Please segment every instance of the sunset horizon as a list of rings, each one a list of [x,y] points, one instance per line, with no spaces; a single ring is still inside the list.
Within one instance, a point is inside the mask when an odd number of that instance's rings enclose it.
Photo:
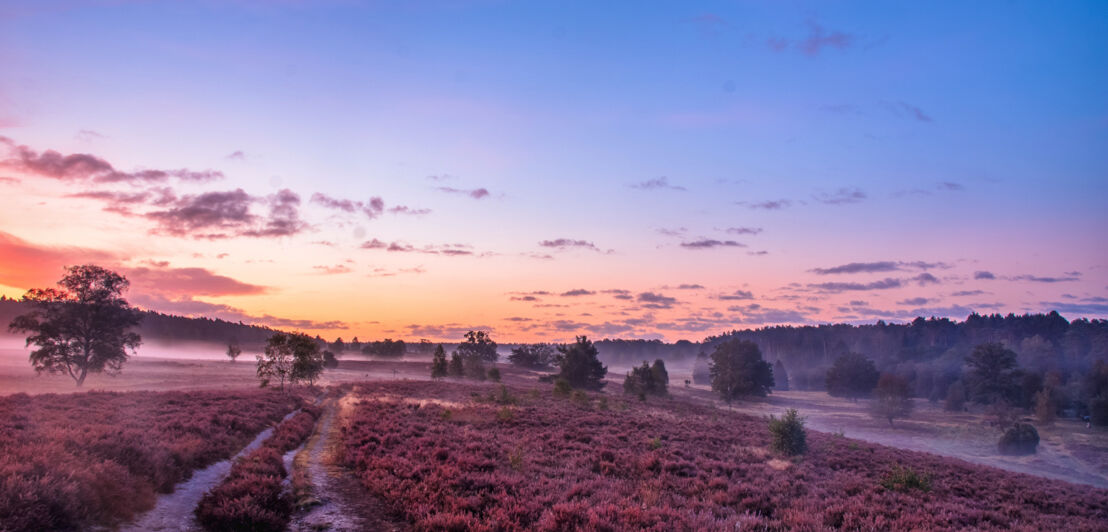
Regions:
[[[722,3],[702,7],[559,9],[553,4],[432,3],[416,5],[240,1],[231,3],[15,2],[0,11],[0,295],[19,299],[29,288],[52,287],[67,266],[90,263],[114,269],[130,279],[129,301],[140,308],[176,315],[217,318],[342,338],[458,341],[467,330],[485,330],[500,342],[567,342],[577,336],[698,341],[727,331],[776,325],[857,324],[1059,311],[1067,319],[1108,319],[1108,257],[1104,243],[1108,107],[1103,8],[1025,4],[866,9],[848,6],[801,8]],[[1002,13],[982,26],[979,12]]]

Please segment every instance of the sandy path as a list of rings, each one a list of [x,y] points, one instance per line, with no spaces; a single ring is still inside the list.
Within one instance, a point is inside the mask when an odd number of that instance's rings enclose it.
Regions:
[[[202,529],[195,521],[194,511],[204,494],[222,481],[230,471],[233,461],[258,448],[273,432],[272,426],[261,432],[245,447],[230,459],[221,461],[193,473],[190,479],[175,486],[173,493],[158,496],[155,507],[141,516],[134,523],[119,528],[125,532],[164,531],[201,531]],[[299,410],[295,410],[284,417],[282,421],[287,420]]]
[[[366,492],[349,471],[335,462],[335,452],[341,442],[339,405],[342,399],[329,398],[324,405],[324,412],[313,434],[295,459],[294,467],[306,471],[312,486],[311,500],[314,504],[294,516],[288,530],[295,532],[329,530],[349,531],[358,530],[403,530],[403,526],[386,519],[386,514],[380,504]]]

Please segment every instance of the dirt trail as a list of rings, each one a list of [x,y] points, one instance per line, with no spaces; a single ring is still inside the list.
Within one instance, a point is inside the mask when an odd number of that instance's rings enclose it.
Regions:
[[[175,486],[173,493],[158,496],[155,507],[138,518],[132,523],[119,528],[121,532],[174,531],[201,531],[202,529],[195,521],[194,511],[203,495],[222,481],[230,471],[233,462],[240,457],[256,449],[272,434],[274,428],[270,427],[261,432],[245,447],[230,459],[221,461],[194,472],[190,479]],[[295,410],[287,415],[281,421],[287,420],[299,410]]]
[[[338,405],[346,403],[340,398],[328,398],[324,405],[324,412],[313,434],[300,452],[295,457],[294,468],[306,472],[312,487],[311,496],[304,498],[314,504],[294,516],[289,528],[292,532],[330,530],[344,531],[351,530],[377,530],[388,531],[405,529],[403,525],[388,520],[381,504],[368,494],[348,470],[335,462],[336,451],[341,443],[341,415]]]

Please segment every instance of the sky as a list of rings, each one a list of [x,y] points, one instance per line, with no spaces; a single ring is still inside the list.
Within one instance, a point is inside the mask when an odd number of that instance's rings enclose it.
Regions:
[[[65,265],[95,263],[118,270],[132,282],[127,299],[143,308],[176,314],[217,317],[335,337],[458,340],[467,329],[488,329],[498,341],[566,341],[576,336],[696,340],[735,329],[784,324],[903,322],[915,318],[1058,311],[1068,318],[1108,318],[1108,4],[1101,2],[702,2],[698,3],[435,1],[6,1],[0,6],[0,293],[11,298],[58,281]]]

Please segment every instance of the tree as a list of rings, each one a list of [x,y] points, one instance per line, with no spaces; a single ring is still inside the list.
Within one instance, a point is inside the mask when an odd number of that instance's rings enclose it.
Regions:
[[[668,385],[669,377],[668,372],[662,359],[656,359],[651,367],[651,371],[653,378],[653,382],[655,389],[655,393],[658,395],[666,395],[668,392]]]
[[[305,335],[301,335],[303,339],[298,339],[292,342],[293,348],[293,365],[289,383],[308,380],[309,386],[314,385],[314,381],[321,375],[325,365],[325,357],[320,348],[320,343],[312,340]]]
[[[226,355],[230,358],[232,363],[236,361],[237,357],[241,355],[241,348],[237,345],[233,343],[229,343],[227,349]]]
[[[802,454],[807,451],[806,434],[804,427],[804,418],[800,417],[796,409],[789,409],[782,418],[778,419],[771,414],[769,418],[769,427],[772,437],[771,448],[787,456]]]
[[[895,418],[903,418],[909,416],[913,409],[913,405],[908,381],[901,377],[890,374],[881,374],[874,392],[874,398],[871,404],[871,415],[878,419],[887,419],[891,427]]]
[[[968,395],[970,399],[979,403],[990,404],[1000,401],[1011,401],[1017,393],[1016,376],[1017,354],[1000,343],[984,343],[976,346],[965,360],[971,371],[967,374],[968,386]]]
[[[336,354],[340,355],[346,350],[346,345],[341,337],[338,337],[330,346],[332,351]]]
[[[472,379],[482,381],[486,379],[487,373],[483,359],[477,356],[471,355],[467,356],[463,355],[462,357],[464,368],[465,377]]]
[[[607,368],[599,361],[598,351],[592,342],[588,340],[586,336],[578,336],[575,343],[558,347],[559,354],[558,363],[560,370],[558,377],[566,380],[572,387],[593,390],[599,390],[606,384],[603,380],[607,373]]]
[[[966,397],[965,387],[960,379],[951,384],[948,388],[947,394],[944,403],[944,410],[951,412],[960,412],[965,409]]]
[[[1036,418],[1040,424],[1049,425],[1055,421],[1057,408],[1057,402],[1054,398],[1055,393],[1053,388],[1044,388],[1035,395],[1035,402],[1034,411]]]
[[[463,359],[476,358],[484,362],[496,362],[498,358],[497,351],[497,345],[485,331],[470,331],[465,334],[465,341],[458,345],[457,350],[461,355]]]
[[[431,377],[434,379],[440,379],[446,377],[449,373],[449,366],[443,346],[440,343],[435,349],[432,360],[431,369]]]
[[[449,376],[458,377],[464,376],[465,372],[463,360],[460,354],[455,351],[452,354],[448,370]]]
[[[876,385],[879,378],[879,373],[876,368],[873,361],[858,353],[848,352],[838,357],[826,374],[825,380],[827,391],[831,396],[848,398],[854,401],[858,398],[868,396]]]
[[[657,360],[653,367],[644,360],[641,366],[633,367],[626,376],[623,385],[624,393],[637,396],[644,400],[647,395],[666,395],[668,377],[665,373],[664,363],[660,366],[661,360]],[[655,371],[656,367],[660,371]]]
[[[317,342],[306,334],[277,332],[268,339],[263,354],[257,356],[257,375],[261,382],[261,387],[267,387],[273,379],[279,380],[282,391],[287,380],[291,384],[301,380],[308,380],[311,385],[322,371],[324,359]]]
[[[789,391],[789,381],[787,372],[785,366],[779,358],[775,363],[773,368],[774,382],[774,389],[782,391]]]
[[[525,344],[512,349],[508,359],[510,363],[517,366],[530,369],[543,370],[551,368],[555,361],[556,350],[550,344],[540,343],[535,344]]]
[[[338,367],[338,360],[333,352],[329,350],[324,350],[322,354],[323,356],[323,367],[327,369],[334,369]]]
[[[142,314],[130,305],[121,295],[129,287],[129,281],[122,275],[96,265],[88,264],[66,268],[66,273],[58,283],[60,289],[31,289],[23,297],[23,301],[30,304],[32,310],[26,314],[18,316],[8,325],[11,332],[27,332],[26,346],[37,346],[31,353],[30,360],[36,372],[63,373],[73,378],[79,388],[89,373],[105,371],[112,373],[119,372],[129,356],[127,350],[133,353],[141,343],[141,337],[130,329],[140,324]]]
[[[712,389],[721,395],[729,404],[733,399],[745,396],[766,396],[775,383],[771,366],[763,360],[759,347],[752,341],[732,339],[717,345],[711,356],[710,372]]]

